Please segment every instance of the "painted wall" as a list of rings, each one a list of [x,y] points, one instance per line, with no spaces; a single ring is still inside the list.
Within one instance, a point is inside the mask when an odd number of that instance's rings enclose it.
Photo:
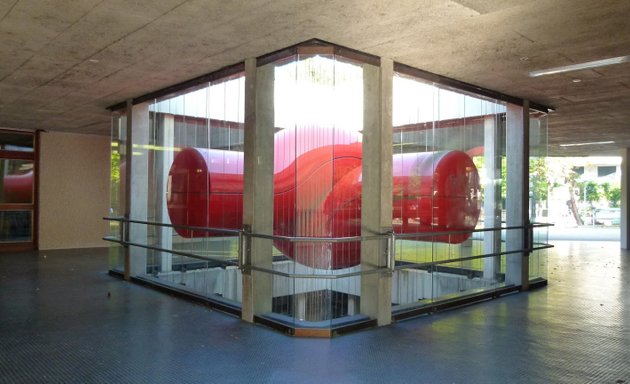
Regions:
[[[101,218],[107,215],[109,207],[110,137],[105,136],[87,135],[49,132],[41,134],[40,159],[40,175],[39,248],[43,250],[48,249],[99,247],[109,245],[101,239],[106,233],[108,225]]]

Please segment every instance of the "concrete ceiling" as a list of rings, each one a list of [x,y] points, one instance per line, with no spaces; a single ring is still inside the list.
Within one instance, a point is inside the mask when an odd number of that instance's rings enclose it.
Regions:
[[[238,0],[0,0],[0,127],[109,135],[110,115],[106,107],[213,71],[226,66],[307,40],[317,38],[380,56],[455,79],[555,107],[556,111],[550,117],[549,141],[551,155],[617,154],[617,148],[630,147],[630,63],[536,78],[527,76],[530,71],[630,54],[630,0],[550,0],[533,1],[511,0],[409,0],[395,1],[373,0]],[[562,147],[558,144],[610,141],[616,141],[611,145]]]

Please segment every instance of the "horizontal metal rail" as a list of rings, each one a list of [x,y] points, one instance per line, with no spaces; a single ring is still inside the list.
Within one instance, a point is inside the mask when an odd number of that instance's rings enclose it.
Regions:
[[[394,268],[396,269],[423,268],[432,266],[436,265],[440,265],[464,261],[468,261],[488,258],[501,256],[505,255],[509,255],[526,252],[527,250],[523,249],[519,249],[521,250],[516,250],[500,252],[465,257],[453,259],[447,259],[421,263],[413,263],[407,262],[403,265],[399,265]],[[553,248],[553,244],[552,246],[547,244],[542,246],[533,248],[532,251],[534,251],[546,249]]]
[[[535,228],[550,227],[554,224],[542,223],[533,223],[525,226],[511,226],[501,227],[481,228],[470,230],[459,230],[451,231],[431,232],[407,233],[400,233],[396,234],[396,239],[405,239],[423,237],[432,237],[452,235],[461,234],[471,233],[493,232],[514,230],[523,229]]]
[[[395,260],[393,268],[389,266],[385,267],[375,268],[368,270],[359,271],[340,274],[329,274],[325,275],[319,274],[300,274],[283,272],[267,268],[264,268],[250,265],[244,266],[244,270],[251,270],[258,271],[280,276],[292,278],[317,279],[337,279],[383,272],[388,270],[415,269],[427,268],[434,266],[458,262],[495,257],[506,255],[511,255],[524,252],[526,250],[515,250],[509,251],[486,254],[453,259],[447,259],[421,263],[411,263],[407,262],[403,265],[395,265]],[[532,250],[540,250],[553,248],[553,245],[545,245],[536,247]]]
[[[205,261],[210,261],[225,265],[238,265],[238,262],[236,258],[227,259],[219,258],[214,258],[197,254],[180,251],[171,249],[167,249],[150,245],[120,240],[114,237],[106,236],[101,239],[111,242],[118,243],[124,246],[133,246],[146,249],[163,252],[169,253],[173,254],[192,258]]]
[[[146,221],[142,220],[130,219],[123,217],[103,217],[104,220],[111,221],[115,221],[124,223],[139,224],[177,229],[181,229],[197,231],[212,232],[231,234],[237,237],[241,231],[241,230],[223,228],[201,227],[197,226],[177,225],[166,223]]]
[[[231,229],[178,225],[117,217],[104,217],[105,220],[121,222],[120,239],[110,236],[105,236],[103,240],[118,243],[124,246],[133,246],[217,263],[225,265],[237,265],[242,271],[257,271],[288,278],[317,279],[337,279],[412,268],[425,268],[452,263],[475,260],[527,252],[528,253],[553,247],[553,245],[542,243],[534,243],[530,233],[530,243],[522,249],[449,259],[418,263],[404,262],[406,264],[396,265],[396,240],[414,239],[470,233],[495,232],[524,229],[532,232],[534,228],[550,227],[554,224],[542,223],[533,223],[523,226],[510,226],[451,231],[408,233],[403,234],[391,232],[366,236],[338,237],[309,237],[299,236],[295,237],[252,233],[245,228],[239,230]],[[387,240],[386,246],[387,258],[385,266],[359,271],[336,274],[309,274],[284,272],[248,264],[245,260],[245,254],[249,254],[250,242],[252,238],[265,239],[275,241],[329,243],[359,242],[377,240]],[[237,259],[223,259],[204,256],[197,254],[158,247],[129,241],[123,238],[126,233],[123,228],[129,224],[138,224],[198,231],[221,233],[238,237],[237,254]]]
[[[364,236],[340,237],[307,237],[301,236],[294,237],[288,236],[261,234],[245,232],[248,236],[258,238],[273,240],[278,240],[292,242],[317,242],[338,243],[376,240],[383,239],[391,236],[393,232]],[[551,227],[554,224],[542,223],[533,223],[527,226],[518,226],[483,228],[468,230],[462,230],[431,232],[403,233],[394,233],[397,239],[406,239],[411,238],[415,239],[421,237],[432,237],[471,233],[476,233],[533,228]]]
[[[103,217],[104,220],[141,224],[179,229],[210,232],[214,232],[230,234],[237,236],[241,233],[249,237],[290,242],[317,242],[338,243],[377,240],[391,236],[392,232],[365,236],[335,237],[317,237],[295,236],[274,235],[254,233],[240,229],[234,229],[177,225],[172,224],[131,219],[120,217]],[[533,228],[551,227],[554,224],[544,223],[532,223],[525,226],[514,226],[483,228],[468,230],[462,230],[431,232],[401,233],[395,233],[396,239],[403,239],[425,237],[432,237],[471,233],[476,233]]]

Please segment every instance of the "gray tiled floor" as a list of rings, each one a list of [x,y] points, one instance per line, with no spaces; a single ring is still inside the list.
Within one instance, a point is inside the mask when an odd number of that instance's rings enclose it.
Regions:
[[[614,242],[573,243],[558,242],[550,253],[549,286],[529,293],[517,294],[459,309],[401,322],[388,327],[358,332],[330,340],[292,338],[139,285],[124,282],[106,274],[106,257],[103,250],[79,250],[0,255],[0,383],[211,383],[232,382],[291,383],[392,382],[438,383],[630,383],[630,256]]]

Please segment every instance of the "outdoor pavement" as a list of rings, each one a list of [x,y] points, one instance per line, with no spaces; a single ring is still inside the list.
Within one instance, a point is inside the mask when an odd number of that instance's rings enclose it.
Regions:
[[[569,226],[555,225],[549,228],[549,241],[560,240],[589,241],[620,241],[620,230],[619,226],[603,226],[599,225],[595,226]]]

